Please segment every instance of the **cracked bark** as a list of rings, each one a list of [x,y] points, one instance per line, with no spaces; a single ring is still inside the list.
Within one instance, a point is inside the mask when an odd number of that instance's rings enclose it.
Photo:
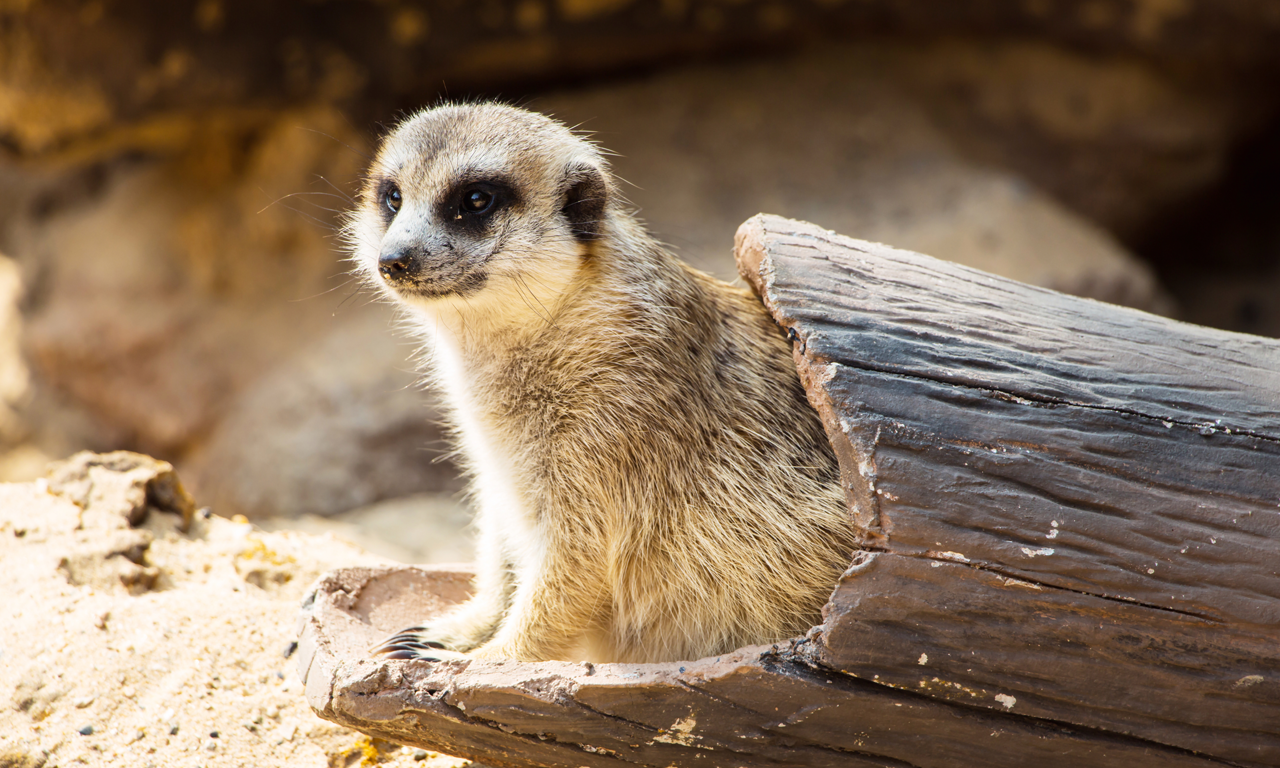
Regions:
[[[841,237],[804,223],[763,216],[744,224],[738,243],[739,268],[795,342],[795,359],[839,457],[852,502],[870,498],[875,526],[863,564],[845,575],[827,608],[819,641],[822,664],[932,696],[1120,734],[1245,764],[1280,765],[1280,656],[1275,647],[1280,611],[1280,342],[1191,326],[1138,312],[1044,291],[915,254]]]
[[[1019,768],[1031,760],[1046,766],[1128,768],[1138,765],[1211,766],[1230,764],[1159,744],[939,698],[825,666],[820,630],[787,646],[745,648],[725,657],[649,665],[551,663],[374,661],[366,657],[370,643],[403,624],[404,616],[458,583],[465,575],[439,570],[399,567],[337,571],[316,585],[316,598],[304,615],[299,660],[310,704],[321,716],[380,737],[514,768],[537,765],[577,768],[584,766],[876,766],[910,768],[975,765]],[[427,610],[441,610],[448,604],[437,599]]]

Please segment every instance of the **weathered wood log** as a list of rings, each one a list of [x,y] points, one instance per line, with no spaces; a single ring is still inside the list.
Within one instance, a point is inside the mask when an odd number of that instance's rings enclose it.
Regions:
[[[729,656],[672,664],[444,663],[378,661],[367,649],[393,631],[463,597],[469,572],[407,568],[356,568],[335,572],[319,583],[305,612],[298,657],[310,705],[323,717],[390,740],[474,758],[496,766],[606,767],[629,764],[651,766],[984,766],[1019,768],[1034,760],[1038,765],[1067,767],[1220,766],[1222,762],[1144,742],[999,712],[990,712],[876,684],[819,665],[807,642],[785,647],[743,649]]]
[[[760,216],[739,232],[739,264],[780,323],[796,336],[796,363],[841,459],[843,480],[857,504],[868,550],[833,595],[819,641],[821,662],[846,672],[954,701],[1124,734],[1240,762],[1280,765],[1280,342],[1193,326],[1020,284],[912,253],[842,238],[810,225]]]
[[[836,450],[864,547],[836,587],[820,625],[788,645],[742,649],[729,657],[670,664],[614,665],[377,661],[367,655],[369,643],[466,595],[466,573],[410,569],[340,571],[319,583],[304,614],[300,659],[309,701],[320,715],[381,736],[507,766],[839,766],[1280,766],[1280,342],[1197,327],[1031,287],[926,257],[838,236],[804,223],[757,216],[739,230],[740,270],[793,339],[796,363]]]

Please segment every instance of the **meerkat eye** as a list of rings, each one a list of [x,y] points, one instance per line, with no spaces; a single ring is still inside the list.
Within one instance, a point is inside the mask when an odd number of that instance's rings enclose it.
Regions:
[[[462,213],[482,214],[488,211],[493,205],[495,199],[493,194],[484,190],[478,189],[474,189],[463,193],[460,209]]]
[[[397,186],[392,185],[384,192],[383,201],[387,208],[394,214],[400,210],[402,202],[402,196],[400,191]]]

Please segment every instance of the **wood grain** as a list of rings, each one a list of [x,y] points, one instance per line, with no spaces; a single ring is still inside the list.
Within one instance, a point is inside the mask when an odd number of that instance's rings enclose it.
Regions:
[[[842,237],[808,224],[761,215],[744,225],[737,240],[740,268],[794,342],[797,365],[841,460],[842,477],[869,553],[834,592],[820,636],[820,662],[854,675],[952,701],[1135,736],[1245,764],[1280,765],[1280,395],[1280,342],[1194,326],[1028,286],[927,257]]]
[[[847,574],[830,605],[820,640],[820,662],[853,675],[960,704],[987,706],[1040,719],[1074,723],[1110,732],[1130,734],[1243,763],[1280,765],[1280,687],[1274,685],[1278,670],[1275,633],[1257,631],[1021,581],[964,564],[878,552]]]
[[[383,661],[368,658],[368,645],[401,625],[370,623],[391,616],[413,600],[455,590],[458,573],[407,567],[336,571],[317,584],[303,612],[299,660],[309,703],[320,716],[390,740],[480,760],[498,768],[647,766],[669,768],[812,766],[816,767],[951,768],[966,766],[1021,768],[1033,759],[1040,768],[1211,767],[1229,764],[1183,750],[1088,729],[1067,727],[1008,712],[986,710],[854,677],[818,663],[813,641],[742,649],[729,656],[664,664],[611,664]],[[437,596],[422,604],[447,608]]]

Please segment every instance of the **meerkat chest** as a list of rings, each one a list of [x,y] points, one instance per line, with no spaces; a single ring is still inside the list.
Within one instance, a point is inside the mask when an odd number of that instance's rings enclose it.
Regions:
[[[449,338],[437,338],[434,347],[434,372],[437,382],[447,401],[461,452],[474,477],[473,493],[477,503],[480,526],[496,526],[504,532],[504,538],[533,544],[542,539],[528,480],[529,445],[522,451],[516,426],[502,423],[483,400],[483,387],[478,383],[474,367],[468,365],[457,346]]]

